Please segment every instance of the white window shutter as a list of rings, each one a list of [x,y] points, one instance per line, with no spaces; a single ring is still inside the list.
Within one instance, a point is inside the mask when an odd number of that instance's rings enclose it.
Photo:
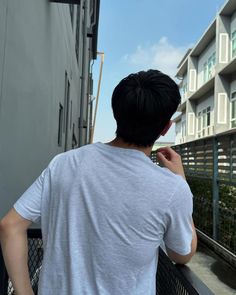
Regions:
[[[217,118],[217,122],[221,124],[223,124],[227,123],[227,94],[225,93],[219,93],[218,96],[218,103]]]
[[[189,91],[192,92],[196,91],[196,77],[197,79],[196,70],[194,69],[190,69],[190,79],[189,77],[190,81],[189,86]]]
[[[220,36],[219,43],[220,41],[219,48],[219,62],[222,63],[228,63],[228,58],[229,42],[229,38],[228,34],[225,33],[221,33]]]
[[[193,135],[195,134],[194,130],[195,132],[195,126],[194,122],[195,124],[194,118],[194,114],[195,113],[191,112],[189,113],[188,114],[188,135]]]

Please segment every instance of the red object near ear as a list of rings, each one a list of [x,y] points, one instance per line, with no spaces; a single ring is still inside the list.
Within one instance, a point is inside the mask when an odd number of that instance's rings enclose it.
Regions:
[[[165,127],[161,133],[162,137],[163,136],[167,133],[173,122],[171,121],[169,121],[167,125]]]

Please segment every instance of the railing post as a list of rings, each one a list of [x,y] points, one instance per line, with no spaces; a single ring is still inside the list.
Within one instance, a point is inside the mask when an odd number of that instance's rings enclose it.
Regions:
[[[7,295],[8,283],[8,276],[5,266],[2,254],[1,247],[0,248],[0,294],[3,295]]]
[[[217,241],[218,240],[218,236],[219,218],[219,189],[218,170],[218,139],[217,137],[213,137],[213,143],[212,141],[213,147],[213,175],[212,182],[213,202],[213,239]]]
[[[229,154],[230,160],[229,158],[230,164],[230,183],[232,183],[233,179],[233,154],[234,140],[232,135],[230,135],[230,145],[229,149],[230,148]]]

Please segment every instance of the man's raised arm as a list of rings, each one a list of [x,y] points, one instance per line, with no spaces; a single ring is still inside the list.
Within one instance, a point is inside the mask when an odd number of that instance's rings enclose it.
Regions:
[[[34,295],[30,282],[29,276],[28,263],[28,254],[27,233],[27,229],[31,224],[32,222],[22,217],[17,213],[15,209],[11,209],[7,215],[0,221],[0,239],[3,256],[7,270],[9,276],[12,282],[14,290],[16,295]]]
[[[189,213],[190,209],[186,208],[187,204],[190,204],[190,200],[187,196],[183,196],[183,199],[186,198],[186,204],[183,204],[182,213],[178,207],[175,209],[181,212],[175,212],[176,220],[172,221],[178,223],[174,230],[171,228],[169,235],[169,241],[174,239],[175,231],[180,231],[180,226],[182,226],[184,230],[188,233],[188,237],[191,238],[190,234],[189,234],[192,229],[192,235],[191,245],[189,253],[185,254],[181,253],[182,254],[178,253],[172,249],[168,248],[168,245],[166,245],[166,250],[168,255],[170,259],[179,264],[186,264],[192,257],[195,254],[197,246],[197,237],[195,228],[194,223],[190,215],[190,218]],[[165,147],[158,150],[157,157],[160,163],[174,173],[183,177],[184,181],[186,179],[180,155],[175,152],[174,150],[169,147]],[[183,241],[185,236],[184,232],[181,238]],[[175,239],[178,240],[178,236],[175,236]],[[178,248],[180,253],[183,250]],[[185,193],[189,195],[189,192]],[[181,244],[181,241],[178,242]],[[171,245],[172,244],[174,246],[172,241]],[[192,199],[191,202],[192,205]]]

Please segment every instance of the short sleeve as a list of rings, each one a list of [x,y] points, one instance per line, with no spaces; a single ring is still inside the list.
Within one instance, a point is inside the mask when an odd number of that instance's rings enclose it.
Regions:
[[[166,247],[181,255],[188,255],[191,251],[191,244],[193,236],[192,222],[193,204],[193,197],[190,189],[188,185],[185,181],[181,179],[172,197],[171,201],[169,205],[167,216],[167,222],[166,231],[164,235],[164,240]]]
[[[41,214],[41,202],[43,191],[43,189],[44,183],[48,173],[48,168],[46,168],[30,187],[29,187],[17,201],[14,205],[14,208],[17,212],[19,214],[24,218],[29,220],[37,224],[40,220]]]

